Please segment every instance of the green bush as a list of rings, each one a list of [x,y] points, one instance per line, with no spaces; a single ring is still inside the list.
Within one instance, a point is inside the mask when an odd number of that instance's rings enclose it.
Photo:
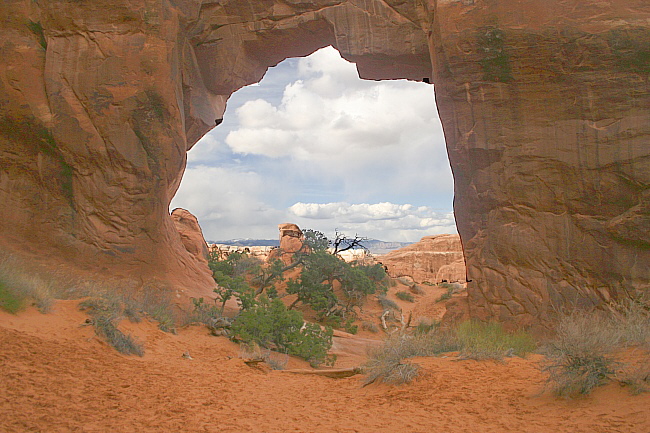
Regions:
[[[415,302],[415,300],[412,294],[408,292],[404,291],[400,291],[395,294],[395,295],[398,299],[409,302]]]
[[[9,286],[1,281],[0,282],[0,308],[14,315],[25,307],[25,299],[19,296],[7,287]]]
[[[232,325],[233,336],[247,344],[254,343],[262,347],[276,350],[280,352],[301,357],[309,361],[314,365],[319,365],[323,363],[330,363],[334,361],[327,353],[332,344],[333,332],[331,328],[322,329],[317,325],[304,322],[300,312],[288,310],[279,299],[269,299],[263,295],[256,304],[245,310],[235,319]]]
[[[524,356],[535,350],[536,344],[531,335],[525,332],[507,333],[499,323],[485,323],[474,321],[467,321],[459,325],[456,332],[459,345],[462,357],[479,360],[486,359],[494,359],[499,360],[506,356],[511,355]]]
[[[40,312],[45,313],[49,312],[54,302],[54,289],[51,283],[23,266],[23,264],[12,258],[5,257],[0,260],[0,308],[15,314],[22,309],[30,305],[34,305]]]

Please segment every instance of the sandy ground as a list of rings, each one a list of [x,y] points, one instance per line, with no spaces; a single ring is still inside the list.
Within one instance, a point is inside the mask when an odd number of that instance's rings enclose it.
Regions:
[[[123,325],[144,341],[147,353],[143,358],[122,356],[96,338],[91,327],[82,325],[87,316],[77,310],[75,301],[60,301],[51,314],[43,315],[31,309],[16,316],[0,312],[0,431],[5,432],[437,432],[650,432],[650,395],[631,396],[625,388],[613,384],[599,389],[592,396],[574,401],[558,400],[543,391],[544,378],[536,367],[539,358],[510,358],[504,363],[458,360],[454,357],[414,359],[422,368],[422,374],[413,384],[401,386],[374,384],[363,388],[360,378],[332,379],[249,367],[238,357],[239,347],[222,337],[210,337],[204,328],[195,326],[181,330],[178,335],[165,334],[148,322]],[[348,364],[368,341],[347,338]],[[193,359],[182,358],[184,351],[189,351]]]

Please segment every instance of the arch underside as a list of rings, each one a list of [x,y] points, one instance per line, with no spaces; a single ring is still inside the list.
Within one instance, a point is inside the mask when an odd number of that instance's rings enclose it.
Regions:
[[[90,278],[101,274],[144,281],[152,278],[193,296],[210,290],[211,276],[183,247],[168,214],[168,205],[180,182],[189,148],[222,118],[228,96],[245,85],[259,81],[267,69],[288,57],[303,56],[331,44],[347,59],[357,63],[361,78],[432,80],[455,179],[455,213],[466,256],[470,310],[475,317],[526,325],[546,322],[551,311],[564,306],[599,305],[649,291],[650,279],[650,84],[650,8],[643,0],[611,2],[588,8],[580,1],[520,2],[516,10],[488,1],[351,0],[289,1],[228,1],[168,0],[155,3],[143,0],[29,3],[13,0],[0,5],[4,21],[0,78],[0,195],[3,203],[0,227],[3,249],[44,262],[55,263]]]

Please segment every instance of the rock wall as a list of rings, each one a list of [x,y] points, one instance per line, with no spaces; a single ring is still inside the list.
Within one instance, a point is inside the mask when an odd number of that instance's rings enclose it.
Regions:
[[[378,262],[385,266],[389,275],[394,278],[406,276],[411,278],[418,283],[439,283],[444,281],[453,282],[465,282],[466,277],[462,246],[458,235],[446,234],[424,237],[417,243],[395,250],[377,258]]]
[[[605,2],[524,0],[516,3],[497,1],[438,1],[430,42],[434,63],[437,100],[455,180],[455,211],[458,229],[463,241],[468,270],[470,311],[473,316],[527,325],[545,318],[554,306],[594,306],[650,289],[650,69],[650,3],[641,0],[609,1]]]
[[[0,3],[0,200],[0,245],[5,252],[26,255],[73,270],[142,280],[159,279],[187,289],[193,297],[208,293],[213,282],[202,274],[175,229],[167,209],[184,171],[187,150],[222,118],[228,96],[242,86],[260,80],[267,68],[290,56],[301,56],[331,44],[358,66],[361,77],[375,79],[400,78],[433,80],[456,185],[455,212],[467,262],[471,314],[481,318],[496,318],[519,326],[545,320],[553,306],[598,304],[646,290],[650,283],[650,150],[647,144],[650,136],[650,7],[646,0],[587,2],[580,0],[522,0],[516,3],[496,0],[255,0],[95,0],[91,2],[7,0]]]

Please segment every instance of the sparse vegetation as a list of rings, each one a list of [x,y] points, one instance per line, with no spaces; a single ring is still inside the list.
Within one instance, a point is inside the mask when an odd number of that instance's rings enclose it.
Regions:
[[[79,308],[83,311],[88,312],[92,319],[92,324],[97,335],[121,353],[127,355],[131,355],[144,356],[144,347],[130,335],[125,334],[119,330],[116,324],[124,314],[124,309],[122,304],[117,297],[96,297],[84,301],[79,304]]]
[[[404,291],[400,291],[395,294],[395,295],[398,299],[409,302],[415,302],[415,299],[411,293]]]
[[[460,351],[460,358],[482,359],[501,359],[509,354],[523,356],[536,348],[531,336],[525,333],[517,333],[513,334],[505,332],[500,325],[491,323],[485,324],[477,322],[465,322],[455,329],[441,329],[436,322],[421,321],[410,334],[404,332],[394,334],[388,337],[380,347],[370,352],[368,362],[365,367],[366,379],[364,383],[368,384],[377,381],[394,384],[407,383],[417,376],[418,368],[403,360],[417,356],[431,356],[450,351]]]
[[[6,283],[0,281],[0,308],[12,314],[16,314],[16,313],[24,308],[24,299],[19,298],[13,291],[8,288]]]
[[[365,331],[368,331],[373,333],[377,333],[381,330],[380,329],[378,325],[374,323],[366,321],[361,322],[361,329]]]
[[[613,314],[600,311],[574,311],[570,313],[559,314],[556,335],[544,348],[546,359],[540,368],[549,374],[548,383],[552,390],[557,396],[571,398],[588,394],[597,387],[613,379],[617,379],[622,384],[630,385],[633,393],[641,392],[647,388],[650,371],[650,311],[642,300],[633,300],[620,306]],[[627,366],[616,359],[615,354],[623,348],[636,345],[643,354],[641,363],[635,366]],[[620,371],[620,377],[616,377],[616,371]]]
[[[115,319],[107,315],[99,314],[94,317],[93,323],[96,334],[102,338],[119,352],[126,355],[136,355],[141,357],[144,356],[144,349],[142,345],[134,339],[131,335],[127,335],[120,331],[115,324]]]
[[[264,349],[254,343],[249,344],[242,344],[239,355],[240,358],[246,360],[260,360],[267,364],[272,370],[284,370],[289,360],[289,355],[285,354],[279,354],[268,349]]]
[[[500,360],[506,356],[524,356],[536,349],[536,344],[531,335],[525,332],[521,331],[513,333],[506,332],[500,324],[496,323],[486,323],[475,321],[468,321],[460,324],[456,330],[456,334],[462,357],[479,360],[489,359]]]
[[[399,384],[408,383],[416,377],[419,370],[418,366],[403,360],[417,356],[430,356],[457,349],[454,339],[450,332],[435,328],[432,332],[412,335],[401,333],[394,334],[386,339],[380,347],[370,351],[369,360],[364,367],[365,379],[365,385],[378,381],[390,384]]]
[[[26,307],[33,304],[40,312],[45,313],[49,312],[54,302],[54,289],[52,285],[35,273],[24,270],[22,266],[11,259],[5,258],[0,263],[0,308],[14,314]]]
[[[544,350],[546,357],[542,369],[549,374],[548,381],[553,391],[557,396],[566,397],[574,397],[590,393],[594,388],[603,384],[614,371],[615,363],[612,354],[619,341],[611,320],[602,313],[598,314],[575,311],[570,314],[564,314],[559,317],[555,338],[548,342]]]
[[[389,299],[385,296],[381,295],[376,298],[384,310],[392,310],[399,311],[401,310],[399,306],[393,301]]]

